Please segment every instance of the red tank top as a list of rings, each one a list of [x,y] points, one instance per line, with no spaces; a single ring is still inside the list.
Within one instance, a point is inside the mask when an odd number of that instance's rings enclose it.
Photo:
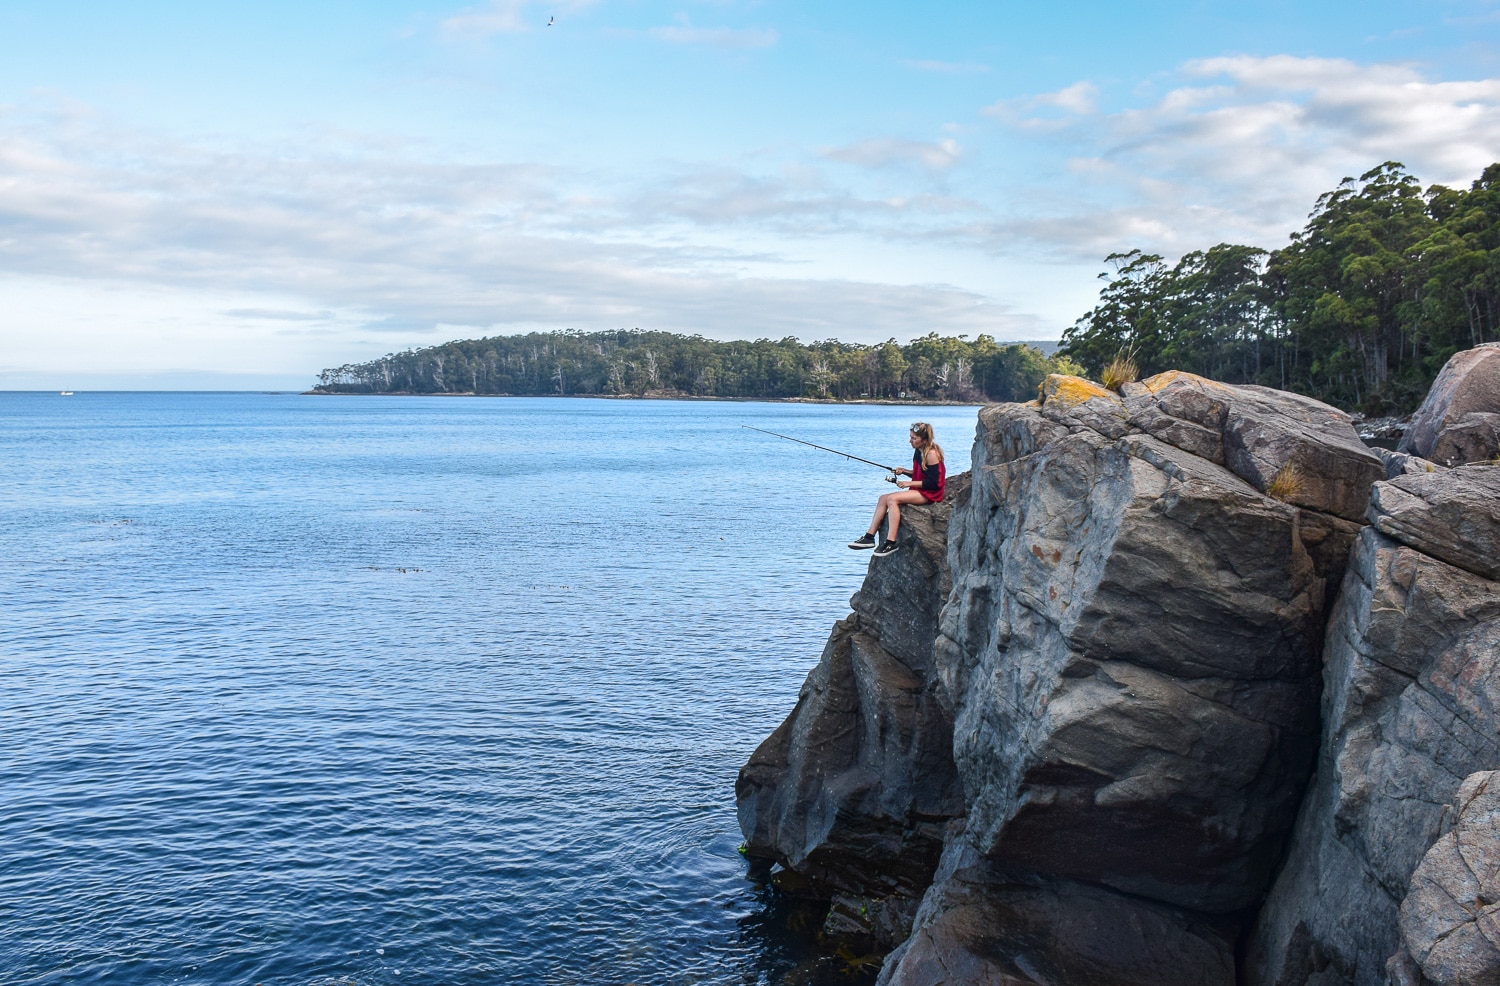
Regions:
[[[941,461],[937,464],[938,475],[937,490],[916,489],[929,502],[937,503],[942,501],[945,491],[946,472],[945,463]],[[919,450],[914,455],[912,470],[915,478],[920,480],[923,476],[924,466],[922,460],[922,454]]]

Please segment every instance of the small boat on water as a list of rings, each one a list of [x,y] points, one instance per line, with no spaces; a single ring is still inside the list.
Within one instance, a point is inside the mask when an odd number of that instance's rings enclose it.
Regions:
[[[74,392],[69,390],[60,391],[60,396],[73,396]]]

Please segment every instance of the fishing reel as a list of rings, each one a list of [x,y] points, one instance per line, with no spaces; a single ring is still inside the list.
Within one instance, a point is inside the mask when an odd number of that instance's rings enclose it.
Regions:
[[[885,481],[889,483],[894,484],[898,482],[896,475],[893,473],[884,477]]]

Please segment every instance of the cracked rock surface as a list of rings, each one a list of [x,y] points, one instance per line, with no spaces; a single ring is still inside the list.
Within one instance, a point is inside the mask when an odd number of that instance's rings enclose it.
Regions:
[[[1401,986],[1476,986],[1500,983],[1500,772],[1483,770],[1466,778],[1445,818],[1445,832],[1426,853],[1410,881],[1410,888],[1399,910],[1399,925],[1402,950],[1388,963],[1392,980]]]
[[[749,855],[770,864],[782,889],[832,901],[827,930],[871,936],[887,954],[880,984],[1353,986],[1500,983],[1500,887],[1500,721],[1500,467],[1429,462],[1433,441],[1475,422],[1474,382],[1500,366],[1500,346],[1460,362],[1426,445],[1388,454],[1365,448],[1343,412],[1299,396],[1168,372],[1112,391],[1075,377],[1049,377],[1039,402],[984,407],[979,416],[971,470],[947,505],[910,517],[915,548],[875,562],[786,720],[749,759],[735,788]]]
[[[1226,912],[1245,907],[1261,894],[1296,808],[1296,792],[1310,772],[1317,729],[1315,694],[1325,586],[1298,535],[1299,509],[1267,497],[1226,469],[1143,434],[1111,440],[1089,427],[1070,432],[1030,407],[1011,405],[983,411],[971,504],[949,527],[955,579],[934,653],[954,715],[954,754],[967,797],[967,836],[982,852],[1015,868],[1080,879],[1200,910]]]
[[[1368,510],[1368,519],[1381,532],[1441,560],[1488,579],[1500,579],[1500,468],[1486,465],[1462,467],[1451,471],[1407,474],[1376,486]]]
[[[1397,911],[1408,892],[1414,871],[1439,835],[1444,812],[1468,774],[1500,765],[1500,585],[1482,575],[1440,559],[1454,548],[1449,527],[1407,500],[1413,479],[1425,505],[1490,487],[1500,467],[1468,467],[1394,480],[1377,488],[1370,503],[1373,525],[1361,534],[1327,631],[1324,662],[1323,733],[1317,777],[1302,809],[1289,858],[1261,913],[1249,953],[1250,982],[1261,984],[1349,983],[1371,986],[1385,982],[1387,961],[1398,949]],[[1500,519],[1484,513],[1467,516],[1478,543],[1496,543]],[[1391,518],[1403,516],[1400,541],[1382,533]]]
[[[953,719],[954,755],[965,796],[964,820],[951,826],[943,860],[906,943],[886,960],[881,983],[1234,983],[1233,945],[1242,915],[1262,899],[1285,845],[1317,749],[1319,656],[1330,580],[1338,581],[1383,461],[1359,442],[1347,417],[1330,407],[1260,389],[1223,386],[1186,374],[1163,374],[1115,394],[1074,378],[1049,379],[1042,404],[987,407],[980,414],[970,501],[949,523],[949,556],[953,585],[943,611],[933,657]]]

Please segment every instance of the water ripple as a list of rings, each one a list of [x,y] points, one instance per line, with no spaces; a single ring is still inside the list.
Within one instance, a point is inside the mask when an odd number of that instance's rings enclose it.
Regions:
[[[0,395],[0,558],[0,847],[0,980],[8,984],[244,984],[323,986],[415,983],[770,984],[813,957],[809,915],[745,879],[731,790],[736,769],[785,714],[864,570],[841,543],[866,523],[880,477],[740,430],[748,422],[880,459],[899,453],[910,409],[526,400],[321,399],[260,395]],[[973,409],[924,409],[949,444],[950,470],[965,467]],[[842,982],[833,966],[802,965],[797,982]]]

